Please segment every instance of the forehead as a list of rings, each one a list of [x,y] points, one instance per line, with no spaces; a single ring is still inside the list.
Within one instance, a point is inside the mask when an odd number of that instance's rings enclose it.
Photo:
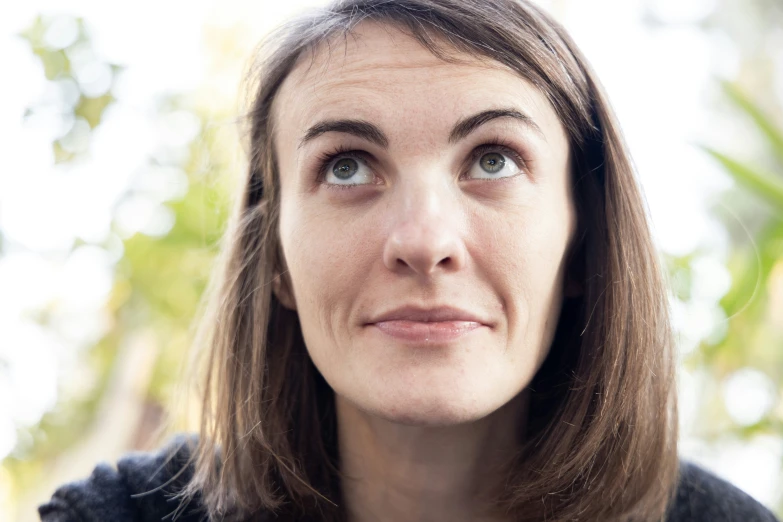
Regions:
[[[294,138],[296,132],[300,137],[308,126],[322,119],[349,117],[379,122],[425,122],[430,126],[449,126],[462,116],[490,108],[516,106],[532,117],[545,132],[565,140],[565,132],[560,121],[543,94],[529,82],[499,62],[454,51],[447,61],[436,56],[412,37],[391,26],[365,21],[343,39],[334,39],[302,56],[281,87],[272,108],[278,139]],[[389,129],[393,141],[395,129]]]

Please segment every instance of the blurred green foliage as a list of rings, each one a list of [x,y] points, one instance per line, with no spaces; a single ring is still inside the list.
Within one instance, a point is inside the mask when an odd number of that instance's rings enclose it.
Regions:
[[[724,313],[726,324],[716,326],[721,333],[703,340],[696,351],[686,358],[685,363],[691,370],[707,370],[712,383],[723,383],[735,372],[744,368],[752,368],[765,374],[776,387],[776,396],[772,406],[761,419],[751,425],[742,425],[732,421],[727,414],[720,395],[704,397],[704,409],[699,418],[699,436],[706,440],[715,440],[731,435],[747,441],[759,435],[783,436],[783,293],[783,129],[774,123],[756,103],[735,84],[724,81],[722,91],[739,113],[753,124],[759,139],[764,141],[774,168],[771,172],[753,162],[740,159],[706,146],[702,149],[722,166],[739,186],[727,193],[724,200],[715,209],[732,237],[727,266],[733,280],[730,289],[718,302]],[[691,281],[690,264],[697,252],[688,256],[669,260],[674,295],[687,302]],[[783,518],[783,498],[776,514]],[[742,193],[750,195],[749,201],[736,197]]]
[[[65,80],[60,89],[72,91],[65,86],[77,87],[78,83],[72,61],[73,56],[86,58],[86,55],[97,58],[97,54],[93,49],[83,19],[76,19],[77,31],[76,38],[66,46],[60,49],[50,47],[46,42],[46,35],[52,24],[53,19],[38,16],[28,29],[19,35],[28,42],[32,51],[40,60],[46,79],[52,82]],[[123,70],[118,64],[108,64],[112,77],[110,89],[104,94],[96,96],[88,96],[83,91],[63,92],[64,99],[76,95],[76,99],[68,102],[70,114],[63,114],[63,117],[71,116],[73,121],[82,120],[86,121],[90,129],[94,129],[100,124],[105,109],[116,100],[110,91],[118,74]],[[80,152],[67,144],[74,138],[73,133],[79,132],[79,127],[73,126],[66,134],[53,141],[52,145],[56,164],[75,160]],[[28,109],[27,117],[34,111]]]
[[[731,289],[720,302],[727,316],[732,318],[732,325],[725,341],[712,347],[706,353],[711,363],[723,352],[748,352],[747,340],[742,345],[744,349],[737,349],[740,338],[749,339],[741,333],[767,332],[769,325],[779,328],[783,325],[770,325],[766,314],[770,295],[768,289],[772,272],[783,261],[783,129],[774,125],[748,97],[732,84],[726,83],[723,89],[739,108],[756,123],[760,136],[765,138],[771,152],[778,162],[778,172],[769,173],[754,165],[734,158],[708,147],[704,149],[723,166],[739,185],[749,191],[771,210],[767,218],[757,225],[758,229],[753,236],[746,236],[747,242],[740,248],[735,248],[730,263],[735,281]],[[772,355],[773,361],[766,358],[757,360],[761,366],[771,372],[779,383],[783,377],[783,340],[779,334],[764,341],[766,347],[758,350]],[[755,216],[761,215],[756,207]]]
[[[163,203],[174,216],[173,227],[161,237],[138,233],[122,238],[122,255],[114,267],[113,287],[105,306],[110,326],[104,336],[80,354],[85,383],[76,394],[63,394],[56,408],[46,414],[38,425],[20,434],[20,442],[14,452],[1,463],[13,482],[12,498],[32,494],[40,501],[52,491],[39,492],[42,481],[65,455],[86,441],[98,424],[100,412],[113,409],[109,389],[127,373],[135,370],[124,365],[127,352],[140,348],[128,340],[139,337],[143,343],[155,345],[153,367],[144,383],[142,415],[137,426],[132,426],[131,446],[141,448],[158,443],[154,435],[169,422],[164,413],[170,405],[181,375],[191,339],[191,326],[210,275],[229,207],[226,183],[228,164],[233,161],[231,150],[225,147],[224,126],[211,124],[216,119],[227,121],[229,116],[195,106],[197,101],[181,96],[171,96],[157,101],[160,118],[173,111],[187,111],[196,115],[200,125],[200,132],[184,151],[172,153],[162,150],[147,160],[150,166],[180,168],[187,174],[188,188],[184,196]],[[63,49],[52,49],[45,44],[44,36],[53,19],[40,17],[22,35],[41,62],[47,79],[57,88],[68,89],[79,82],[71,62],[71,48],[79,47],[79,53],[92,53],[90,40],[83,21],[77,20],[79,31],[75,41]],[[105,111],[115,102],[113,77],[111,88],[102,96],[90,97],[81,92],[74,104],[63,104],[63,120],[85,119],[91,131],[101,125]],[[85,159],[90,154],[89,147],[75,150],[67,146],[69,137],[67,133],[53,142],[55,162],[63,166]],[[109,251],[122,233],[112,224],[113,236],[96,245]],[[138,196],[131,183],[122,199]],[[119,65],[109,64],[114,77],[123,69]],[[42,312],[39,322],[48,327],[48,315]],[[88,242],[75,238],[72,250]],[[26,115],[33,115],[39,107],[30,107]]]
[[[739,111],[754,124],[759,138],[765,142],[772,163],[776,165],[775,171],[769,172],[753,163],[735,158],[709,147],[704,147],[705,151],[721,164],[742,190],[749,192],[757,201],[741,215],[726,215],[727,227],[731,228],[733,220],[739,220],[741,227],[736,231],[727,265],[732,276],[732,286],[719,302],[728,320],[727,334],[717,343],[702,343],[701,348],[689,362],[693,366],[707,367],[719,379],[742,367],[752,367],[766,374],[778,388],[778,399],[783,391],[783,270],[783,129],[769,118],[761,108],[736,85],[727,82],[722,84],[724,93]],[[783,434],[783,408],[773,408],[758,422],[750,426],[732,426],[732,431],[745,438],[766,433]],[[752,231],[743,222],[746,218],[751,221]],[[766,208],[766,212],[760,212],[759,205]]]

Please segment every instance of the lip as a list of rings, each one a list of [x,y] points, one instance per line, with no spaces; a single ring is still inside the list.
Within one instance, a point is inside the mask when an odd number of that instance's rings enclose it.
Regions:
[[[404,306],[383,313],[370,320],[367,324],[374,324],[389,321],[409,321],[426,323],[447,322],[455,321],[480,323],[482,325],[488,326],[487,322],[477,315],[465,310],[448,306],[441,306],[429,308],[425,308],[413,306]]]
[[[422,308],[407,306],[388,311],[380,315],[367,324],[386,336],[392,337],[400,341],[419,344],[440,344],[454,341],[477,330],[488,326],[487,322],[471,312],[451,307]]]

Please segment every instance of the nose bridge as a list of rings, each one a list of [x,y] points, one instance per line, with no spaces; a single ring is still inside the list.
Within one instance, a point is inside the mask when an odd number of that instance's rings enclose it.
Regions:
[[[443,217],[444,212],[449,204],[448,200],[451,196],[445,183],[433,176],[420,175],[411,177],[410,181],[399,183],[400,187],[402,211],[402,224],[411,226],[415,230],[422,232],[428,232],[421,225],[433,224],[437,220]]]
[[[391,227],[384,250],[384,262],[390,270],[408,269],[423,275],[429,275],[439,267],[454,270],[464,264],[465,253],[460,228],[459,207],[456,201],[457,196],[443,176],[421,172],[400,180],[396,188],[390,210]]]

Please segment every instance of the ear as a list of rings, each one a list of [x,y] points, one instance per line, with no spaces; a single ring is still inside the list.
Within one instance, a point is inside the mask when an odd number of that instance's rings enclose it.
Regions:
[[[296,311],[296,302],[293,293],[289,278],[286,273],[282,274],[275,272],[272,281],[272,289],[273,293],[278,300],[285,308]]]

